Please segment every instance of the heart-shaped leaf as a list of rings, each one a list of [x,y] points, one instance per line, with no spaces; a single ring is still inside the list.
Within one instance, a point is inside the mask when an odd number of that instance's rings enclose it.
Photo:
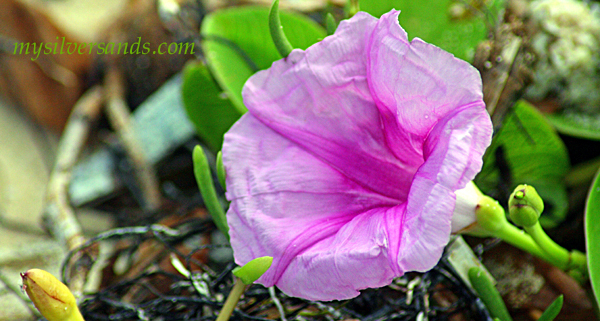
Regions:
[[[559,132],[568,135],[581,138],[595,140],[600,140],[600,114],[591,114],[575,111],[562,111],[550,114],[546,114],[547,119],[552,123]]]
[[[201,28],[201,33],[204,39],[203,48],[209,67],[218,83],[224,90],[240,114],[245,113],[246,109],[243,103],[241,94],[242,88],[247,79],[256,71],[269,68],[273,62],[281,58],[272,41],[268,25],[269,8],[252,6],[245,6],[226,9],[212,13],[204,18]],[[294,48],[304,49],[326,37],[326,32],[322,27],[307,17],[297,14],[281,11],[280,15],[281,21],[285,34]]]
[[[240,111],[234,107],[230,100],[224,97],[223,93],[212,77],[207,67],[201,63],[189,63],[184,70],[184,79],[182,87],[183,100],[185,108],[189,117],[194,125],[198,134],[210,149],[211,151],[216,152],[221,149],[224,134],[241,115]]]
[[[497,14],[505,1],[501,0],[475,1],[436,0],[424,1],[402,0],[360,0],[360,9],[378,17],[394,8],[403,11],[400,15],[400,24],[407,32],[410,39],[418,37],[443,49],[452,53],[457,57],[465,60],[471,61],[478,44],[487,38],[488,30],[486,23],[491,24],[495,23]]]

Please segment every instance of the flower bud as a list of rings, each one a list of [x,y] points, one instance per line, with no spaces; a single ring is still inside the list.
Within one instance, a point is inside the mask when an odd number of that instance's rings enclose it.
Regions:
[[[265,273],[270,267],[273,261],[273,257],[268,256],[264,256],[252,260],[247,263],[243,266],[235,268],[232,272],[234,275],[241,279],[244,284],[248,285],[253,283]]]
[[[498,231],[504,224],[508,224],[504,210],[496,201],[482,193],[473,182],[469,182],[466,187],[456,192],[456,204],[452,219],[452,233],[467,234],[482,237],[494,236],[494,232]]]
[[[476,216],[478,225],[487,232],[493,233],[499,231],[503,227],[508,224],[505,212],[501,205],[495,200],[488,196],[484,196],[480,201],[475,211]]]
[[[509,198],[509,215],[514,224],[521,227],[530,227],[534,225],[538,222],[540,216],[544,209],[544,205],[543,201],[535,189],[529,185],[518,185]]]
[[[66,285],[61,282],[51,274],[43,270],[37,269],[31,269],[21,275],[23,282],[23,288],[35,306],[48,321],[82,321],[84,320],[80,313],[73,295]]]
[[[464,188],[455,192],[456,200],[455,208],[452,217],[451,225],[452,227],[452,233],[463,233],[470,230],[475,226],[477,221],[475,211],[480,201],[484,195],[471,180]]]

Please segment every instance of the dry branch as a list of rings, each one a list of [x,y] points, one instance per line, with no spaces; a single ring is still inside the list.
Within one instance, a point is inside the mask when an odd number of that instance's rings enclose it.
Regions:
[[[46,195],[46,206],[42,217],[46,228],[56,240],[65,244],[70,251],[84,242],[81,228],[75,217],[74,212],[68,199],[68,190],[72,172],[79,155],[83,148],[90,131],[91,123],[98,118],[102,105],[103,96],[102,89],[97,86],[87,91],[76,103],[59,142],[55,164],[49,179]]]
[[[146,158],[141,147],[131,122],[131,116],[125,100],[125,86],[124,79],[117,68],[109,68],[105,79],[106,99],[107,104],[106,109],[106,113],[113,128],[116,132],[126,152],[129,159],[132,163],[143,197],[145,210],[152,211],[157,210],[160,206],[161,199],[158,180],[153,168]]]

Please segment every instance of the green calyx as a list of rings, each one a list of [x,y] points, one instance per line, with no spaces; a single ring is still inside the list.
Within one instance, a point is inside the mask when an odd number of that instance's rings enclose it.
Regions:
[[[534,188],[529,185],[522,184],[516,187],[509,199],[509,215],[514,224],[521,227],[530,227],[534,225],[538,222],[540,216],[544,209],[544,204],[542,199]]]
[[[508,224],[504,210],[499,203],[495,200],[488,196],[483,196],[477,206],[475,211],[477,222],[480,227],[484,229],[488,232],[496,232],[500,230]]]

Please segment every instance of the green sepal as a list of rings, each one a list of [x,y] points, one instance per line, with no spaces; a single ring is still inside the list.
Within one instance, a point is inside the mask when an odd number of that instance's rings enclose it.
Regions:
[[[218,229],[229,238],[228,232],[229,228],[227,224],[225,213],[218,199],[215,189],[210,169],[207,158],[203,150],[200,146],[196,146],[193,151],[194,174],[206,207]]]
[[[233,269],[232,273],[241,280],[244,284],[249,285],[253,283],[265,273],[270,267],[273,261],[273,258],[269,256],[264,256],[252,260],[247,263],[243,266]]]

